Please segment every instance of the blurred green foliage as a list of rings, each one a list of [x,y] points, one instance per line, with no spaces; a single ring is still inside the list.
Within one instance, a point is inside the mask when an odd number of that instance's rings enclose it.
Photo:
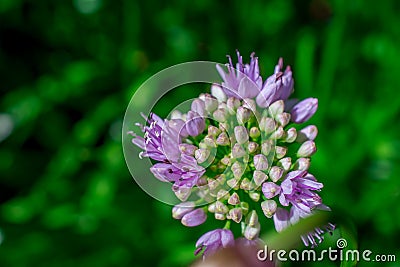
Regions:
[[[122,155],[121,128],[125,109],[135,89],[146,79],[163,68],[182,62],[195,60],[226,61],[225,54],[233,54],[237,47],[245,56],[254,51],[259,55],[262,72],[265,76],[270,75],[279,56],[294,68],[296,98],[319,97],[319,110],[311,122],[319,126],[318,151],[312,162],[312,171],[326,185],[321,194],[326,204],[330,205],[340,221],[346,221],[358,248],[386,254],[398,253],[400,236],[400,96],[399,89],[400,1],[374,1],[314,0],[310,1],[280,0],[243,2],[189,1],[178,0],[167,3],[152,0],[146,1],[73,0],[67,1],[0,0],[0,226],[0,266],[185,266],[193,260],[194,243],[202,233],[216,226],[212,221],[194,229],[187,229],[171,218],[169,206],[157,202],[140,190],[129,174]],[[324,263],[325,266],[337,266],[341,263]],[[384,266],[398,266],[395,262]]]

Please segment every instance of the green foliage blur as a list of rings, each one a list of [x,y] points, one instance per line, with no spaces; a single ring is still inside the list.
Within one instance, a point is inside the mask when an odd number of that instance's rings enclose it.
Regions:
[[[11,267],[38,266],[46,267],[59,266],[186,266],[193,261],[194,243],[201,234],[216,226],[211,222],[190,230],[171,218],[171,207],[156,201],[140,190],[128,172],[122,153],[121,130],[124,113],[131,96],[141,83],[158,71],[175,64],[195,60],[226,62],[226,54],[234,55],[237,48],[245,58],[254,50],[259,57],[263,76],[270,75],[280,55],[293,67],[295,80],[295,97],[302,98],[311,96],[319,98],[319,109],[311,122],[319,126],[318,152],[313,158],[311,171],[326,185],[321,193],[325,203],[331,207],[343,236],[348,236],[354,247],[371,250],[375,253],[394,254],[399,252],[400,244],[400,74],[400,32],[399,1],[292,0],[250,1],[176,1],[86,0],[55,1],[45,0],[0,0],[0,266]],[[400,266],[400,254],[396,263],[387,263],[383,266]],[[339,266],[340,262],[327,262],[323,266]],[[323,263],[308,263],[303,266],[318,266]],[[361,261],[360,266],[375,266]],[[333,239],[326,244],[336,244]]]

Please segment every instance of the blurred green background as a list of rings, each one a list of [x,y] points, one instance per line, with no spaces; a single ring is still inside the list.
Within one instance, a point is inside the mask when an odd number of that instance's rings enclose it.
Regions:
[[[313,159],[311,171],[326,185],[321,194],[325,203],[331,206],[340,221],[344,221],[354,246],[379,253],[394,254],[399,252],[400,244],[400,77],[399,73],[400,45],[400,1],[334,1],[314,0],[310,1],[282,0],[220,3],[216,1],[171,1],[167,4],[154,0],[143,1],[77,0],[64,1],[0,0],[0,266],[86,266],[185,266],[193,260],[194,243],[200,235],[215,226],[212,222],[194,229],[187,229],[171,218],[171,207],[155,201],[139,189],[132,179],[124,162],[121,144],[121,130],[124,111],[135,89],[154,73],[174,64],[195,60],[226,61],[226,54],[234,54],[238,48],[246,60],[250,52],[255,51],[259,57],[263,76],[268,76],[281,55],[294,70],[296,97],[303,98],[310,96],[319,97],[319,110],[312,120],[319,127],[318,152]],[[399,255],[396,263],[388,263],[383,266],[400,266]],[[337,261],[323,266],[338,266]]]

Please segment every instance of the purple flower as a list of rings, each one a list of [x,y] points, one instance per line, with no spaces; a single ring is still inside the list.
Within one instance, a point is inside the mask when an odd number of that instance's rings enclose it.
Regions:
[[[205,170],[203,167],[197,165],[197,161],[191,156],[184,154],[182,154],[179,162],[169,163],[158,163],[154,165],[150,168],[155,177],[164,182],[174,182],[173,190],[177,190],[181,187],[186,187],[190,188],[194,186],[197,182],[200,177],[204,174]]]
[[[250,64],[243,64],[243,60],[238,50],[237,52],[238,62],[235,67],[230,56],[227,56],[229,61],[226,65],[228,69],[228,74],[220,67],[222,66],[217,65],[217,69],[223,80],[222,84],[222,88],[225,93],[228,97],[236,97],[240,96],[242,98],[253,98],[258,95],[262,86],[262,79],[259,74],[259,70],[258,59],[253,52],[250,57]]]
[[[292,72],[289,65],[284,72],[281,72],[283,65],[283,61],[280,57],[278,64],[275,68],[274,74],[269,77],[265,82],[260,93],[256,98],[257,104],[261,107],[265,108],[269,106],[269,105],[277,100],[282,100],[286,101],[293,91],[293,86],[294,82],[292,76]]]
[[[217,229],[206,233],[202,236],[199,239],[196,243],[196,249],[194,254],[196,255],[199,254],[204,248],[203,255],[204,257],[208,256],[216,252],[218,249],[223,248],[229,247],[234,245],[234,238],[233,234],[230,230],[224,229]]]
[[[140,157],[149,157],[153,159],[158,161],[162,161],[166,160],[166,156],[164,154],[162,147],[161,136],[162,130],[164,126],[164,121],[152,112],[147,120],[148,126],[143,126],[140,124],[136,124],[141,127],[142,132],[144,132],[144,138],[136,135],[132,132],[128,132],[134,136],[132,140],[133,144],[134,144],[144,150],[144,151],[139,154]]]
[[[270,199],[274,197],[280,193],[281,191],[281,187],[272,182],[265,182],[262,186],[262,191],[264,195],[267,199]]]
[[[303,217],[311,213],[312,210],[319,205],[322,204],[321,198],[314,191],[319,191],[323,187],[322,183],[317,182],[313,175],[310,174],[305,171],[292,171],[287,174],[284,181],[281,184],[281,189],[279,199],[280,203],[284,206],[291,204],[298,209],[300,213],[300,217]]]
[[[275,228],[279,233],[288,227],[297,223],[299,220],[301,212],[295,207],[290,208],[290,212],[279,207],[273,217]],[[310,246],[313,248],[315,247],[324,240],[323,233],[329,232],[331,235],[334,230],[336,226],[331,223],[329,223],[322,227],[316,227],[311,231],[303,235],[301,235],[301,239],[306,246],[312,245]]]
[[[187,115],[186,128],[187,133],[191,136],[196,136],[203,132],[205,128],[205,122],[204,118],[200,116],[197,112],[191,111],[189,111]]]
[[[205,213],[204,209],[200,208],[199,208],[185,214],[182,218],[181,220],[182,224],[188,227],[194,227],[202,224],[206,221],[207,217],[206,213]]]
[[[172,210],[172,217],[175,219],[182,219],[182,217],[186,214],[190,212],[194,209],[195,205],[195,203],[193,202],[182,202],[182,203],[175,205]]]
[[[311,245],[312,248],[316,247],[316,246],[324,240],[324,238],[323,234],[327,232],[331,234],[331,236],[336,227],[334,224],[330,223],[328,223],[328,224],[322,227],[317,227],[312,231],[311,231],[306,234],[301,236],[301,238],[305,246],[307,246]],[[318,240],[318,244],[317,242]]]
[[[311,118],[315,113],[318,107],[318,99],[314,98],[308,98],[298,103],[292,108],[291,113],[291,120],[296,123],[301,123],[305,122]]]

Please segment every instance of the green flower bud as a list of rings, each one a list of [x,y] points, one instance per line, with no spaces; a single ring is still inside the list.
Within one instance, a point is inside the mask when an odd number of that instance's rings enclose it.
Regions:
[[[258,127],[252,127],[249,132],[250,137],[255,139],[259,137],[261,133]]]
[[[258,202],[260,199],[260,194],[259,192],[253,191],[254,192],[249,192],[249,196],[253,201]]]

